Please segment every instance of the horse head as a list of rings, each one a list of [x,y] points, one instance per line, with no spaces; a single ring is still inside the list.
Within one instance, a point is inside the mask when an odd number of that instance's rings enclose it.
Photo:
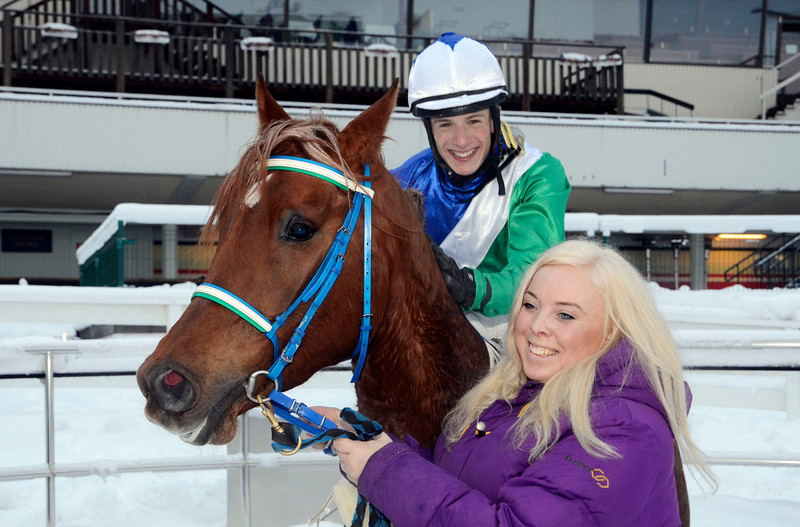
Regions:
[[[484,347],[448,295],[424,236],[419,211],[384,166],[380,149],[397,96],[397,83],[378,101],[340,130],[321,116],[293,120],[271,96],[260,78],[256,89],[260,131],[216,193],[213,214],[203,232],[203,241],[217,244],[215,255],[205,279],[189,306],[137,371],[137,380],[146,400],[146,417],[192,444],[228,443],[236,432],[236,417],[254,406],[252,394],[296,387],[320,369],[353,358],[366,327],[372,326],[368,356],[356,389],[361,409],[396,433],[417,432],[428,442],[437,433],[441,418],[463,388],[436,401],[420,401],[436,414],[425,418],[421,431],[395,415],[400,391],[413,398],[421,397],[415,383],[431,383],[431,390],[441,390],[442,383],[430,375],[444,375],[460,384],[471,382],[486,369],[479,358],[467,358],[461,366],[453,366],[454,358],[430,354],[432,348],[452,349],[469,341],[471,348]],[[364,313],[365,291],[371,289],[371,313]],[[319,275],[339,261],[334,279]],[[372,228],[367,223],[367,205],[375,205]],[[402,374],[411,367],[422,370],[421,377]],[[371,261],[371,282],[365,281],[365,270]],[[327,296],[318,304],[314,300],[324,291]],[[370,255],[363,249],[368,243],[373,249]],[[255,378],[250,374],[272,372]]]

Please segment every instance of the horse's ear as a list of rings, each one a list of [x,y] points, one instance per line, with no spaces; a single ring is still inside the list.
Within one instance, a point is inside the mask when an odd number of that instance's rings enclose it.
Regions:
[[[344,157],[348,159],[358,158],[362,161],[368,160],[370,156],[379,151],[384,138],[384,134],[390,118],[396,104],[398,88],[398,79],[396,78],[389,90],[375,103],[351,121],[343,130],[339,140]]]
[[[256,97],[260,127],[263,128],[274,121],[281,120],[290,120],[291,118],[272,96],[267,89],[263,75],[259,75],[257,80]]]

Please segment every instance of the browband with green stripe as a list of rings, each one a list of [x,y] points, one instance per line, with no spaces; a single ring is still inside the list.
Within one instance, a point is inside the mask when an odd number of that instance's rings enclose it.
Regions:
[[[274,170],[281,170],[292,171],[302,173],[326,180],[343,189],[362,193],[370,198],[374,198],[374,191],[349,179],[339,170],[329,166],[310,160],[289,156],[270,156],[268,162],[268,168]]]

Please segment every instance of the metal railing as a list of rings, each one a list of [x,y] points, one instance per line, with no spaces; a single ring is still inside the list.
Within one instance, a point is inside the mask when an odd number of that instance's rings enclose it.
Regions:
[[[144,91],[251,98],[257,75],[264,74],[271,92],[280,99],[364,104],[382,95],[395,79],[399,79],[401,97],[405,97],[409,70],[419,50],[434,38],[429,36],[358,33],[359,43],[347,43],[347,31],[315,29],[306,35],[295,29],[224,23],[212,23],[48,12],[46,21],[66,25],[75,31],[47,32],[43,19],[29,20],[20,11],[2,11],[2,65],[4,85],[40,86],[53,81],[78,89],[97,89],[107,91]],[[559,110],[588,113],[622,113],[622,50],[580,43],[536,43],[537,56],[532,55],[533,43],[522,40],[485,40],[495,52],[505,75],[510,94],[504,110]],[[565,53],[577,51],[621,58],[617,63],[573,63],[563,58]],[[391,46],[376,54],[366,42],[411,41],[415,47],[401,49]]]
[[[772,95],[783,89],[797,80],[800,79],[800,70],[789,77],[783,80],[773,87],[769,89],[765,89],[764,84],[765,79],[763,72],[760,78],[762,92],[759,97],[762,105],[761,119],[765,120],[767,116],[767,99]],[[800,53],[797,53],[772,68],[772,70],[779,70],[791,63],[800,58]]]
[[[630,95],[641,95],[645,96],[648,102],[645,110],[648,115],[664,116],[669,115],[664,108],[665,103],[671,105],[675,110],[674,114],[677,116],[679,112],[678,108],[683,108],[688,111],[688,116],[692,116],[694,109],[694,105],[685,101],[678,99],[654,90],[646,89],[624,89],[624,93]],[[649,100],[651,96],[659,103],[659,110],[657,111],[650,107]],[[630,105],[627,105],[627,109],[630,110]]]
[[[25,378],[41,376],[43,380],[45,400],[45,430],[46,462],[44,466],[40,464],[7,468],[0,468],[0,482],[26,480],[43,478],[46,482],[46,526],[52,527],[56,526],[56,478],[64,477],[107,476],[109,472],[109,461],[73,463],[57,463],[55,457],[55,429],[54,378],[62,377],[133,376],[135,371],[114,371],[60,374],[55,371],[54,358],[60,355],[73,354],[80,352],[75,345],[66,342],[62,345],[26,348],[26,352],[43,357],[43,368],[40,374],[3,375],[4,378]],[[251,468],[294,464],[295,460],[274,454],[252,453],[249,445],[248,420],[245,415],[238,418],[240,454],[192,456],[178,461],[153,459],[113,460],[113,472],[117,474],[229,469],[240,470],[243,491],[241,495],[241,518],[243,527],[249,527],[251,502],[250,490]],[[323,454],[309,453],[305,457],[326,458]]]
[[[115,371],[59,374],[54,369],[54,356],[78,353],[78,346],[65,341],[62,345],[41,346],[25,349],[29,353],[43,357],[43,367],[39,374],[44,379],[45,407],[46,466],[36,465],[0,469],[0,481],[26,480],[44,478],[46,482],[47,510],[47,527],[54,527],[56,515],[56,477],[76,477],[108,474],[108,460],[101,463],[60,464],[56,462],[54,445],[55,439],[54,378],[61,376],[134,375],[133,371],[119,370]],[[293,463],[290,459],[270,454],[251,453],[248,441],[247,418],[239,417],[241,454],[236,454],[196,457],[179,461],[151,459],[138,459],[134,461],[114,460],[114,472],[121,473],[161,472],[219,469],[234,469],[240,471],[242,484],[241,507],[242,526],[249,527],[251,503],[250,490],[251,468]],[[720,465],[775,467],[800,467],[800,455],[786,454],[781,455],[752,453],[708,452],[711,465]],[[796,363],[787,358],[785,362],[759,368],[780,371],[800,370]],[[722,369],[717,365],[711,364],[704,366],[696,361],[690,361],[689,369]],[[736,369],[735,365],[728,365],[723,369]],[[788,352],[800,350],[787,348]],[[753,369],[742,365],[741,369]],[[30,377],[30,373],[18,377]]]
[[[731,282],[739,278],[746,273],[752,273],[759,281],[762,288],[781,287],[793,287],[800,275],[800,234],[780,234],[767,239],[761,246],[733,265],[724,272],[725,282]]]

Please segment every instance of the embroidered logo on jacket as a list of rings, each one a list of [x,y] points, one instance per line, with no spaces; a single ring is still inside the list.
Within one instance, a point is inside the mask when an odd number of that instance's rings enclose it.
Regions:
[[[573,464],[587,471],[596,482],[598,486],[605,489],[609,487],[610,483],[608,479],[604,473],[601,469],[593,469],[579,460],[574,458],[570,455],[566,455],[565,459],[568,463]]]

